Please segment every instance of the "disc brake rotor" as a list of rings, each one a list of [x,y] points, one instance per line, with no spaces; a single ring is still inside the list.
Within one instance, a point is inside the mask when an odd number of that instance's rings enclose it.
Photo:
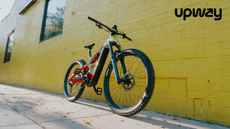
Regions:
[[[121,78],[127,81],[121,83],[122,88],[126,91],[131,91],[134,87],[136,82],[135,77],[133,73],[127,72],[129,73],[127,73]]]

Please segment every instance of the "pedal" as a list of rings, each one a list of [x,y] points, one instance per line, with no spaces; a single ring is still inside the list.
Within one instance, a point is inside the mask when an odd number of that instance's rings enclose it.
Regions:
[[[102,88],[97,88],[96,90],[96,94],[99,95],[103,94],[102,93]]]
[[[102,88],[97,88],[96,90],[96,94],[99,95],[103,94],[102,93]]]
[[[96,92],[97,95],[101,95],[102,93],[102,88],[96,88],[95,85],[93,87],[95,92]]]

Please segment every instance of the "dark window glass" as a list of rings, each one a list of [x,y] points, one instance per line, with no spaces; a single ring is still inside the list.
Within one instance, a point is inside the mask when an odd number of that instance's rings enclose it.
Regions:
[[[14,34],[12,31],[12,34],[8,37],[6,49],[5,54],[4,63],[9,62],[10,61],[12,48],[14,39]]]
[[[41,35],[41,40],[43,40],[51,38],[62,33],[64,20],[65,6],[65,4],[66,0],[47,0],[46,3],[44,14],[44,18],[42,30]]]

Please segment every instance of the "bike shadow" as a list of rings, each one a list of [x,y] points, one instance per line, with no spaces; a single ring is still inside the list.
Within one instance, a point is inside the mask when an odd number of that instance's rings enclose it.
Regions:
[[[111,109],[108,107],[106,103],[98,101],[85,99],[81,98],[80,99],[74,102],[75,103],[81,105],[90,107],[100,110],[107,111],[112,113]]]
[[[215,128],[225,129],[225,127],[219,126],[215,124],[212,124],[210,123],[197,120],[193,120],[186,118],[179,117],[168,115],[163,114],[155,112],[149,111],[144,111],[144,110],[135,115],[128,117],[119,116],[119,115],[113,113],[106,103],[98,101],[83,99],[82,98],[77,101],[74,103],[81,105],[87,106],[101,110],[110,112],[110,113],[106,115],[116,115],[122,120],[120,121],[127,120],[134,120],[135,123],[132,123],[138,126],[139,125],[144,122],[153,126],[154,129],[156,126],[160,128],[177,129],[217,129]]]

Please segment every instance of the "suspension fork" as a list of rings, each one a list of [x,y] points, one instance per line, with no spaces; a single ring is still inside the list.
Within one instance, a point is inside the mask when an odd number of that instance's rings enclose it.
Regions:
[[[115,74],[116,82],[119,84],[124,81],[124,80],[119,77],[119,73],[117,68],[116,59],[116,52],[117,51],[113,52],[113,48],[112,47],[113,45],[116,46],[119,52],[121,51],[119,44],[118,46],[117,43],[114,41],[110,41],[109,44],[109,46],[111,54],[112,61],[112,65],[114,69]],[[126,68],[124,61],[124,58],[121,59],[121,65],[123,70],[124,76],[127,71]]]

